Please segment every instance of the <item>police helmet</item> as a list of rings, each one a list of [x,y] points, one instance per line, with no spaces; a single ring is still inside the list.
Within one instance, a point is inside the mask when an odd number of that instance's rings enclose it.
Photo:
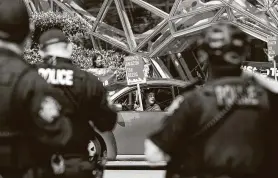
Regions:
[[[27,8],[24,3],[23,0],[0,0],[0,39],[7,41],[12,42],[19,44],[21,44],[25,39],[28,35],[30,31],[30,23]]]
[[[208,54],[210,63],[216,65],[223,65],[227,64],[240,65],[241,63],[246,57],[248,53],[247,51],[250,47],[248,38],[247,34],[242,31],[236,26],[232,24],[226,23],[217,23],[205,30],[202,36],[203,40],[202,45],[202,50]]]
[[[41,49],[42,49],[48,46],[49,45],[57,43],[62,43],[60,42],[67,43],[69,42],[66,36],[62,31],[62,30],[56,28],[52,28],[48,30],[41,34],[40,38],[39,39],[39,44]]]

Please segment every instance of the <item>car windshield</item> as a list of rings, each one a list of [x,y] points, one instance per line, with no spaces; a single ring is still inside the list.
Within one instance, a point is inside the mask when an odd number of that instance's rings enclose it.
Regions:
[[[114,83],[105,87],[107,91],[109,96],[111,96],[122,89],[127,86],[126,82],[121,82],[119,83]]]

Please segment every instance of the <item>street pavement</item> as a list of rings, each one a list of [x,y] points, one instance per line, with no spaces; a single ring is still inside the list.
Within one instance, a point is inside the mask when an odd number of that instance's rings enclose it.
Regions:
[[[159,170],[105,170],[104,174],[104,178],[164,178],[165,171]]]
[[[112,162],[108,162],[106,168],[108,169],[104,171],[104,178],[164,178],[165,172],[162,167],[156,167],[156,170],[155,168],[150,166],[147,162],[143,161],[110,161]],[[162,166],[165,164],[163,163],[159,164],[156,164]]]

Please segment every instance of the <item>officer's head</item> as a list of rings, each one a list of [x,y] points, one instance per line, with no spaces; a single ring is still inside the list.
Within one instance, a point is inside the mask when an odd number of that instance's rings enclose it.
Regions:
[[[30,25],[28,12],[26,7],[23,1],[21,0],[0,0],[0,36],[1,48],[17,48],[17,50],[21,50],[22,52],[23,46],[23,45],[25,41],[29,35],[30,31]]]
[[[41,58],[45,58],[49,56],[66,58],[70,59],[70,58],[72,54],[72,45],[68,40],[64,33],[61,30],[53,28],[45,32],[40,36],[39,43],[40,49],[39,54],[43,57]]]
[[[201,50],[206,53],[212,71],[212,73],[216,72],[220,75],[240,75],[241,71],[240,68],[242,63],[246,58],[248,54],[249,47],[248,36],[237,27],[231,24],[222,23],[218,23],[205,30],[203,34],[203,41]]]

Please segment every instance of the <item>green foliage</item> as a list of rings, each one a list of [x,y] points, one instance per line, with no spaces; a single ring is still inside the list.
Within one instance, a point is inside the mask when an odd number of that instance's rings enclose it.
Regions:
[[[94,68],[93,64],[93,60],[98,56],[102,56],[103,68],[112,68],[117,69],[117,79],[120,80],[125,78],[125,73],[123,61],[124,54],[119,53],[111,50],[106,51],[104,50],[99,51],[92,49],[92,45],[90,37],[88,34],[89,30],[90,30],[86,24],[77,17],[73,17],[63,13],[46,12],[48,13],[40,13],[36,14],[31,17],[31,21],[34,25],[34,29],[32,33],[32,43],[30,47],[26,47],[24,54],[24,58],[28,63],[34,64],[42,62],[42,60],[38,53],[38,40],[41,34],[49,29],[53,28],[57,28],[62,30],[68,38],[73,45],[73,50],[72,59],[73,63],[83,69]]]

